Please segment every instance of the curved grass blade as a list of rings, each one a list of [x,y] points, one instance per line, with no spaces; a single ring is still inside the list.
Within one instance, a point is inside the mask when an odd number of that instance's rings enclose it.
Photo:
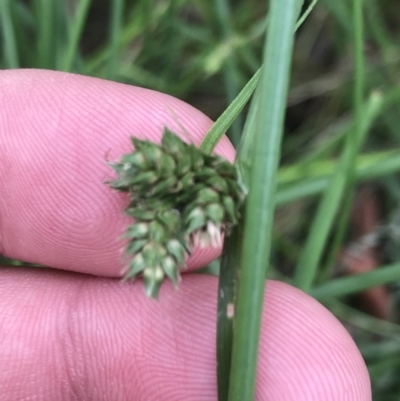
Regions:
[[[222,137],[233,123],[245,106],[256,88],[261,75],[261,69],[260,67],[253,76],[228,107],[216,121],[206,135],[201,144],[200,148],[207,153],[211,153]],[[318,0],[314,0],[299,20],[295,27],[295,31],[301,26],[316,4]],[[303,2],[298,0],[296,3],[296,10],[300,10]]]

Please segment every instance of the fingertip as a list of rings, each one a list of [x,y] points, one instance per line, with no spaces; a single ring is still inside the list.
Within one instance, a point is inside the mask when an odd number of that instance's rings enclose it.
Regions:
[[[124,148],[129,149],[131,145],[129,139],[130,135],[159,142],[165,126],[185,139],[199,145],[213,123],[205,114],[187,103],[167,94],[152,90],[97,78],[64,72],[34,69],[0,70],[0,104],[11,112],[6,115],[2,113],[2,117],[12,118],[19,116],[21,109],[28,110],[28,118],[34,114],[47,114],[47,123],[56,122],[62,113],[66,124],[73,128],[74,121],[79,126],[82,135],[88,135],[96,142],[95,134],[109,133],[111,139],[125,142]],[[231,161],[235,160],[235,151],[228,138],[224,136],[216,147],[216,152]],[[60,137],[68,128],[62,124],[57,127],[56,134]],[[73,138],[76,132],[68,132]],[[87,130],[81,125],[87,123]],[[121,150],[116,144],[116,151]]]
[[[260,351],[259,378],[269,378],[264,386],[260,386],[258,392],[259,399],[290,401],[301,399],[312,401],[329,400],[335,400],[367,401],[371,400],[371,386],[368,372],[364,361],[354,341],[344,327],[333,314],[313,298],[296,288],[284,283],[275,281],[268,281],[263,322],[263,335],[260,344]]]

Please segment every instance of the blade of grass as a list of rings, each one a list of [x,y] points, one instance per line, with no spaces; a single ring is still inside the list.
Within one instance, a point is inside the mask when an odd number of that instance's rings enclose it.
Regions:
[[[324,284],[314,287],[310,292],[311,295],[319,300],[323,300],[335,297],[340,297],[353,294],[370,288],[391,283],[400,279],[400,263],[395,263],[390,265],[384,266],[365,273],[334,279]]]
[[[32,34],[36,29],[36,16],[32,6],[28,7],[28,5],[18,2],[10,2],[10,10],[14,32],[15,40],[15,50],[18,54],[19,68],[23,68],[27,66],[36,66],[37,62],[37,56],[35,38]]]
[[[253,76],[241,91],[235,99],[222,114],[213,125],[203,140],[200,146],[200,149],[207,153],[211,153],[219,141],[232,124],[233,122],[243,109],[253,93],[258,83],[261,73],[261,67]]]
[[[362,0],[353,0],[354,29],[355,35],[354,39],[355,45],[355,72],[354,97],[353,101],[355,114],[355,130],[358,136],[362,135],[363,123],[363,102],[365,82],[365,72],[363,52],[363,19]],[[336,256],[339,250],[344,238],[350,217],[354,194],[355,174],[355,163],[353,163],[351,170],[348,174],[347,190],[344,191],[344,198],[342,202],[341,213],[339,217],[339,221],[330,251],[330,253],[325,271],[327,275],[331,274],[333,266],[332,262]],[[330,257],[331,262],[328,261]]]
[[[54,33],[55,23],[55,12],[56,2],[49,0],[36,0],[37,21],[38,33],[37,43],[38,45],[37,54],[38,58],[37,63],[37,67],[50,69],[54,69],[55,65],[55,53],[56,55],[55,42],[56,37]]]
[[[252,100],[249,112],[245,122],[243,135],[242,140],[237,151],[236,160],[239,167],[242,179],[247,190],[249,185],[250,177],[250,171],[252,163],[252,155],[254,151],[256,130],[255,126],[257,117],[259,110],[261,91],[259,86],[256,90]]]
[[[303,181],[309,181],[322,178],[327,179],[333,174],[338,163],[337,159],[325,160],[316,161],[304,166],[301,162],[293,165],[285,166],[281,167],[278,174],[278,182],[282,187],[300,183]],[[356,161],[356,165],[357,177],[361,180],[365,179],[369,175],[373,178],[392,173],[397,171],[400,162],[395,161],[399,159],[400,149],[392,149],[390,150],[380,151],[358,155]],[[367,118],[367,114],[378,116],[380,107],[378,103],[374,104],[370,102],[370,106],[366,105],[366,120],[365,122],[367,127],[371,125],[373,121]],[[376,170],[374,168],[376,164]]]
[[[222,41],[227,40],[234,35],[233,28],[231,22],[231,14],[229,0],[217,0],[213,2],[216,16],[219,35]],[[226,61],[222,71],[228,105],[232,102],[239,93],[238,80],[239,72],[236,58],[231,56]],[[243,122],[243,117],[239,114],[233,122],[228,135],[235,147],[239,144]]]
[[[235,306],[234,329],[231,372],[229,387],[229,401],[253,400],[254,396],[257,360],[266,273],[269,263],[277,169],[280,155],[280,148],[287,95],[294,38],[294,29],[297,16],[296,12],[298,4],[297,0],[271,0],[264,57],[265,62],[261,76],[259,106],[256,118],[256,132],[254,152],[254,163],[252,167],[246,211],[240,279],[237,302]]]
[[[5,63],[5,68],[18,68],[19,66],[18,52],[17,50],[16,37],[13,25],[13,21],[10,8],[11,4],[11,0],[3,0],[0,4],[1,24],[2,28],[1,28],[3,39],[3,55]]]
[[[230,236],[224,242],[224,247],[222,256],[219,280],[218,299],[217,330],[217,371],[218,393],[218,400],[228,400],[229,383],[229,379],[231,367],[231,355],[233,339],[233,313],[237,292],[237,283],[240,266],[240,254],[242,239],[243,225],[242,222],[234,228]]]
[[[259,81],[261,73],[261,67],[253,76],[228,107],[216,121],[208,132],[201,143],[200,148],[207,153],[211,153],[219,141],[229,128],[243,109],[253,93]],[[306,11],[305,14],[309,15],[317,1],[314,1]],[[294,28],[297,30],[305,20],[305,18],[301,18]],[[296,6],[297,10],[301,10],[303,1],[297,0]]]
[[[91,4],[91,0],[80,0],[77,5],[76,11],[72,21],[70,24],[68,44],[67,43],[66,54],[60,69],[63,71],[72,71],[73,67],[74,59],[77,53],[79,43],[88,12]]]
[[[338,222],[333,234],[333,239],[331,240],[331,244],[326,260],[324,264],[320,269],[320,273],[318,277],[318,281],[324,281],[328,280],[331,276],[340,250],[345,239],[346,234],[348,231],[348,225],[352,210],[353,205],[354,193],[354,187],[352,186],[356,184],[356,178],[353,173],[352,181],[352,185],[347,185],[349,188],[349,192],[345,194],[344,198],[341,204],[341,211],[338,217]]]
[[[295,284],[305,291],[309,291],[315,276],[331,229],[341,200],[343,195],[347,196],[345,190],[347,186],[347,193],[352,190],[353,179],[357,154],[366,136],[368,130],[365,124],[363,105],[364,77],[363,32],[362,0],[353,0],[354,49],[355,55],[354,112],[355,112],[354,125],[354,132],[349,132],[346,138],[346,143],[337,169],[328,188],[325,192],[319,206],[304,248],[296,268],[295,277]],[[380,95],[378,103],[382,103]],[[351,205],[351,201],[344,204]],[[375,94],[371,101],[377,96]]]
[[[123,0],[114,0],[111,4],[111,20],[110,29],[109,50],[108,72],[107,79],[114,80],[116,76],[119,63],[120,44],[120,40],[122,32],[122,23],[125,1]]]
[[[277,189],[276,201],[277,205],[282,205],[314,195],[316,195],[326,190],[330,182],[330,178],[324,174],[327,170],[334,171],[335,164],[331,161],[316,164],[313,166],[317,169],[319,164],[323,170],[319,173],[322,175],[311,178],[305,178],[283,186]],[[356,176],[357,182],[370,181],[374,179],[398,172],[400,169],[400,152],[396,150],[394,151],[376,152],[376,153],[359,156],[357,160]]]
[[[328,306],[330,310],[342,320],[350,322],[356,327],[366,332],[374,334],[383,335],[388,337],[397,336],[400,334],[400,327],[398,324],[377,318],[375,318],[368,314],[355,309],[347,305],[343,301],[332,298],[323,302]]]
[[[224,401],[228,399],[229,383],[231,364],[233,337],[233,317],[228,309],[235,305],[236,301],[240,272],[241,252],[243,240],[244,220],[241,219],[238,226],[234,228],[232,234],[225,239],[223,250],[219,281],[218,298],[217,337],[217,369],[218,391],[218,401]],[[240,167],[245,186],[247,187],[249,176],[249,160],[251,156],[252,147],[251,145],[254,141],[255,125],[259,101],[260,91],[258,88],[252,100],[248,116],[246,120],[243,134],[243,138],[239,152],[237,154],[237,161]]]
[[[299,19],[296,25],[296,30],[300,27],[312,11],[316,4],[317,4],[318,0],[313,0],[307,8],[305,12],[303,14]]]
[[[368,126],[367,122],[373,120],[373,116],[378,113],[382,103],[380,95],[374,94],[367,105],[360,138],[359,137],[356,149],[351,141],[347,142],[331,179],[325,183],[326,187],[315,218],[297,267],[295,275],[295,284],[307,292],[311,285],[317,270],[318,265],[337,211],[340,200],[346,187],[349,171],[356,166],[357,150],[362,142],[368,131]],[[318,185],[316,180],[312,184],[312,193]],[[375,169],[376,164],[372,164],[372,169]],[[351,131],[348,136],[353,136]]]
[[[364,359],[374,359],[383,357],[384,359],[393,355],[400,355],[400,343],[398,339],[394,340],[385,341],[381,343],[375,343],[369,344],[365,346],[360,347],[360,351]]]

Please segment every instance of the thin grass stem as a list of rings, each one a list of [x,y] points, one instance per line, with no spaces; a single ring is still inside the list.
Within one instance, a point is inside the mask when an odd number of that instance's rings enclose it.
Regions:
[[[254,163],[251,169],[251,173],[248,198],[246,203],[245,226],[242,252],[240,279],[237,302],[235,306],[235,322],[232,355],[232,363],[229,387],[229,401],[250,400],[254,399],[257,359],[266,275],[269,259],[272,236],[272,228],[277,169],[280,156],[280,147],[283,129],[283,121],[286,105],[294,37],[293,33],[297,16],[296,12],[297,0],[272,0],[270,7],[270,21],[268,25],[260,90],[259,106],[256,118],[256,131],[254,153]]]
[[[74,62],[77,52],[83,29],[91,3],[91,0],[80,0],[77,5],[74,17],[70,25],[69,36],[68,42],[66,50],[66,54],[61,67],[61,70],[66,71],[72,71]]]
[[[13,24],[10,7],[11,7],[11,0],[4,0],[0,2],[1,25],[1,29],[3,38],[3,55],[6,68],[18,68],[19,64],[18,49],[16,41],[16,36]]]
[[[253,76],[232,102],[216,121],[208,132],[201,143],[200,148],[207,153],[211,153],[217,144],[241,112],[247,103],[256,88],[261,75],[261,69],[260,67]],[[306,19],[302,17],[293,29],[297,30]],[[296,5],[296,10],[300,10],[304,1],[297,0]],[[316,3],[315,0],[306,11],[307,15],[311,12]]]
[[[238,79],[239,75],[238,64],[235,57],[230,56],[225,62],[222,72],[226,93],[226,97],[229,104],[235,99],[239,92]],[[229,40],[229,38],[233,36],[234,32],[231,21],[232,20],[229,0],[216,0],[214,3],[215,13],[218,20],[219,36],[224,40]],[[235,147],[239,144],[243,122],[243,117],[240,113],[231,125],[228,135]]]
[[[311,295],[319,300],[323,300],[335,297],[341,297],[363,291],[370,288],[391,283],[400,279],[400,263],[395,263],[390,265],[384,266],[365,273],[334,279],[328,282],[315,287],[310,292]]]
[[[312,11],[313,9],[316,5],[318,1],[319,0],[313,0],[307,8],[305,12],[303,14],[299,19],[296,25],[296,29],[303,24],[303,23],[307,18]]]
[[[346,187],[348,195],[344,195],[350,197],[353,190],[356,157],[365,138],[369,128],[365,125],[365,112],[363,103],[364,81],[363,31],[362,0],[353,0],[354,49],[355,55],[355,76],[354,93],[354,131],[350,131],[347,135],[346,142],[339,164],[329,186],[325,192],[320,203],[304,248],[297,266],[294,279],[297,286],[305,291],[309,291],[312,285],[314,279],[334,221],[341,200],[346,191]],[[350,205],[349,201],[344,204]]]
[[[55,43],[56,37],[55,32],[55,12],[56,2],[49,0],[37,0],[36,5],[38,17],[37,25],[38,27],[38,59],[37,61],[38,67],[52,69],[55,67],[55,53],[56,55]]]
[[[110,32],[109,47],[108,72],[107,79],[114,80],[117,74],[119,64],[120,64],[119,56],[120,54],[120,40],[122,32],[122,24],[124,8],[125,4],[125,0],[114,0],[111,4],[111,19]]]
[[[243,220],[239,225],[234,228],[230,236],[225,240],[221,263],[218,294],[217,335],[217,371],[218,393],[218,400],[228,400],[229,379],[231,368],[231,358],[233,339],[233,312],[238,290],[237,285],[240,266],[240,253],[242,240],[243,226]]]

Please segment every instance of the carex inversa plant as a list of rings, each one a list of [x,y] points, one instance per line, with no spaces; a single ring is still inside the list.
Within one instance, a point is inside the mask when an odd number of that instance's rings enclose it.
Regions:
[[[302,250],[302,237],[288,240],[298,250],[293,257],[276,241],[273,255],[288,261],[295,271],[295,283],[329,306],[332,300],[381,284],[396,283],[400,273],[396,260],[387,260],[387,265],[373,271],[355,276],[332,279],[333,268],[337,265],[337,251],[346,241],[352,192],[359,183],[377,183],[386,212],[390,205],[398,203],[400,160],[398,146],[398,111],[399,107],[398,70],[398,16],[390,11],[396,10],[396,1],[321,0],[318,9],[299,33],[289,104],[295,110],[308,104],[319,104],[308,117],[306,113],[286,138],[283,150],[286,164],[281,167],[277,176],[278,187],[270,204],[296,209],[299,204],[321,203],[310,229],[308,222],[303,225],[301,219],[309,217],[310,209],[301,212],[301,218],[293,222],[296,231],[307,234],[306,249]],[[116,0],[108,3],[91,1],[3,0],[0,5],[1,68],[47,68],[81,73],[150,88],[180,97],[214,117],[198,98],[197,93],[218,106],[218,97],[231,101],[240,85],[244,88],[212,127],[200,147],[208,155],[245,107],[257,87],[243,132],[236,162],[245,184],[240,187],[249,187],[257,161],[254,157],[261,113],[266,113],[263,97],[268,95],[261,77],[265,72],[260,66],[260,40],[266,28],[278,17],[283,25],[290,11],[278,15],[271,0],[267,22],[257,13],[268,2],[255,0],[253,12],[244,1],[223,0],[205,4],[202,0],[161,2]],[[178,284],[179,274],[193,245],[220,242],[221,199],[225,208],[231,208],[229,196],[209,171],[201,179],[206,189],[193,195],[185,208],[158,196],[168,188],[174,192],[174,177],[146,185],[138,198],[133,196],[138,187],[118,189],[126,191],[131,200],[127,213],[136,223],[124,233],[128,254],[126,275],[143,274],[150,295],[156,295],[163,276]],[[255,361],[236,357],[232,363],[232,343],[243,340],[245,331],[257,332],[253,323],[246,328],[238,313],[238,292],[252,287],[245,284],[240,287],[239,268],[245,269],[246,282],[250,274],[242,260],[245,221],[238,217],[238,225],[226,224],[224,253],[221,266],[218,315],[218,383],[220,400],[228,399],[230,372]],[[388,376],[398,377],[397,366],[380,355],[375,365],[368,362],[371,348],[387,343],[363,338],[360,348],[368,363],[376,399],[393,399],[397,396],[383,394],[388,387]],[[247,301],[249,317],[257,319],[259,311],[253,297]],[[212,59],[218,67],[211,76],[204,76],[206,61]],[[320,57],[327,49],[333,62],[330,66],[322,65]],[[309,7],[297,21],[296,28],[302,23],[317,0],[309,0]],[[288,144],[299,140],[304,145],[290,155]],[[263,59],[270,66],[275,63],[277,69],[283,69],[280,58]],[[288,38],[281,34],[273,37],[280,47]],[[294,5],[296,14],[306,7],[301,0]],[[17,261],[0,258],[0,264],[22,264]],[[275,128],[264,127],[266,136],[277,134]],[[248,337],[253,357],[256,337]],[[271,99],[281,105],[282,92]],[[349,322],[357,327],[353,334],[361,330],[356,319]],[[250,74],[255,74],[246,86],[243,80]],[[362,25],[361,2],[366,23]],[[356,54],[354,67],[349,54]],[[346,321],[348,315],[339,313],[340,318]],[[155,267],[144,272],[147,263]],[[363,36],[369,41],[363,49]],[[156,199],[146,197],[153,191]],[[211,214],[215,220],[205,222]],[[244,206],[238,213],[244,217]],[[376,130],[378,135],[366,136]],[[299,103],[293,107],[293,98]],[[269,240],[262,245],[269,247]],[[240,296],[241,303],[247,296]]]
[[[132,257],[127,267],[125,278],[133,278],[143,273],[147,295],[156,298],[161,285],[165,276],[169,277],[176,286],[180,277],[179,270],[185,267],[186,258],[195,246],[221,246],[223,233],[228,234],[238,222],[240,209],[245,197],[245,191],[241,184],[236,166],[216,155],[208,155],[192,144],[187,144],[169,130],[165,129],[161,144],[140,140],[133,136],[132,141],[135,148],[133,152],[122,157],[120,162],[110,164],[119,176],[110,184],[114,189],[129,193],[130,201],[125,213],[135,220],[124,235],[128,240],[127,251]]]
[[[209,156],[201,151],[210,152],[216,144],[224,126],[219,120],[198,149],[181,141],[169,131],[165,132],[161,146],[144,141],[133,139],[136,150],[133,154],[124,156],[119,163],[113,166],[119,175],[118,179],[112,183],[113,188],[130,192],[131,203],[127,211],[136,221],[126,234],[130,241],[127,250],[135,254],[125,275],[129,278],[143,272],[148,295],[156,297],[165,274],[176,284],[179,276],[179,270],[196,241],[202,245],[215,245],[220,241],[221,229],[228,233],[237,224],[245,192],[236,168],[215,156]],[[260,75],[261,81],[259,93],[252,105],[252,120],[247,126],[243,140],[247,158],[242,160],[251,193],[246,209],[246,223],[234,232],[232,239],[236,244],[236,258],[242,265],[240,284],[234,269],[230,274],[227,266],[223,267],[222,275],[228,276],[233,289],[238,289],[237,303],[224,304],[237,323],[232,345],[228,343],[224,351],[225,357],[232,352],[232,364],[229,355],[224,366],[232,368],[230,373],[219,379],[219,399],[253,399],[254,392],[258,342],[265,277],[271,240],[271,231],[277,171],[294,31],[300,3],[294,0],[282,2],[272,2],[270,13],[272,20],[268,27],[268,32],[264,66],[241,95],[243,100],[233,113],[237,115],[251,94]],[[171,240],[178,245],[179,252],[171,253],[168,245]],[[239,232],[245,228],[243,241]],[[231,114],[231,120],[225,119],[225,125],[233,121]],[[254,157],[254,164],[249,164],[250,157]],[[256,142],[250,148],[249,141]],[[171,148],[169,142],[175,142]]]

